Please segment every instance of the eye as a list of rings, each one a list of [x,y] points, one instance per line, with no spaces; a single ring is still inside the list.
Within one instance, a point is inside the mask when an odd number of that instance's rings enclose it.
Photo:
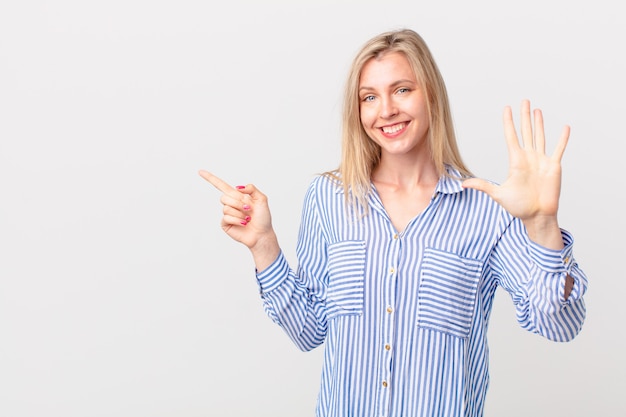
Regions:
[[[411,91],[409,88],[402,87],[397,90],[397,94],[405,94]]]
[[[370,102],[374,100],[375,98],[375,96],[371,95],[367,95],[362,98],[363,103],[364,102]]]

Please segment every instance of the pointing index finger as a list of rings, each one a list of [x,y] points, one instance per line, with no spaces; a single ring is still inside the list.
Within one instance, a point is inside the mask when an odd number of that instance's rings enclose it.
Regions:
[[[204,170],[200,170],[199,175],[214,186],[216,188],[224,193],[232,191],[234,189],[230,185],[216,176],[209,172]]]

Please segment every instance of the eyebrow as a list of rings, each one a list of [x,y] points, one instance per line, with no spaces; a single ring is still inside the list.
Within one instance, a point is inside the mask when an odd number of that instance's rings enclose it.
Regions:
[[[413,85],[417,85],[418,84],[414,81],[409,79],[402,79],[395,81],[388,87],[395,87],[401,84],[405,84],[408,83]],[[366,86],[361,86],[358,91],[360,92],[364,90],[376,90],[372,87]]]

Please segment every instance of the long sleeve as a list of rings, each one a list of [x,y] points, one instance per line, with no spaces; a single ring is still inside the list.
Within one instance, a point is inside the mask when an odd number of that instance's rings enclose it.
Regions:
[[[517,320],[524,329],[541,335],[551,340],[563,342],[572,340],[580,331],[585,319],[586,311],[583,296],[587,287],[587,278],[576,262],[573,256],[573,239],[569,232],[561,230],[565,246],[562,250],[553,250],[545,248],[529,240],[521,222],[515,218],[494,251],[494,270],[498,271],[500,285],[510,293],[516,308]],[[574,285],[569,297],[565,299],[565,282],[568,275],[574,279]]]
[[[320,223],[316,208],[315,193],[311,186],[305,198],[300,229],[298,238],[297,251],[299,267],[296,273],[289,265],[283,253],[266,269],[257,273],[257,277],[265,311],[270,318],[281,327],[301,350],[310,350],[323,343],[327,330],[325,297],[327,291],[326,278],[327,263],[326,254],[326,244],[320,229]]]

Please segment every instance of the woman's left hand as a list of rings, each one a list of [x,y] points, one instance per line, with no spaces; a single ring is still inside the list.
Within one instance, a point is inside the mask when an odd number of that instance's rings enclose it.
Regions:
[[[512,215],[522,220],[527,228],[531,239],[545,240],[540,236],[546,232],[554,237],[558,227],[557,216],[561,184],[561,160],[568,142],[570,130],[569,126],[565,126],[553,154],[550,156],[545,153],[545,138],[542,112],[538,108],[533,111],[534,124],[531,118],[530,101],[524,100],[521,107],[521,144],[516,133],[510,106],[506,106],[503,117],[505,134],[509,156],[509,176],[503,184],[497,185],[481,179],[474,178],[464,181],[463,187],[472,188],[485,192]]]

